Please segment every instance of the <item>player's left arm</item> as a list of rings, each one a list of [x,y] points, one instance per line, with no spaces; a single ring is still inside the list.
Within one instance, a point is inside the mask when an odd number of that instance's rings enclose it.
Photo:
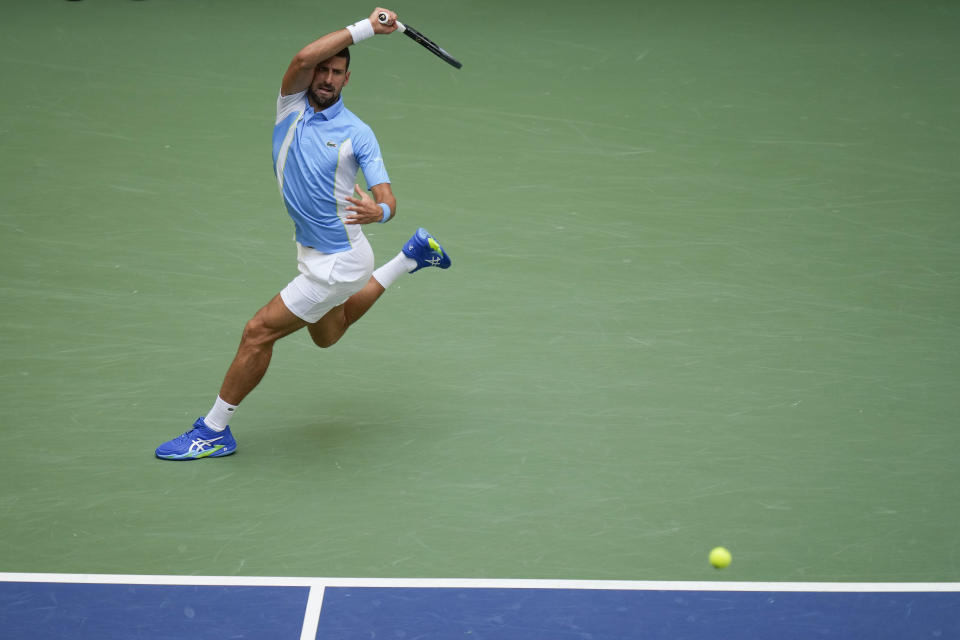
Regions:
[[[346,200],[353,204],[345,208],[345,210],[354,212],[346,217],[345,224],[369,224],[383,221],[385,213],[379,204],[384,203],[390,208],[391,214],[389,219],[396,217],[397,203],[389,181],[371,186],[372,197],[355,184],[355,191],[356,197],[347,197]]]
[[[373,195],[372,199],[355,185],[356,198],[349,197],[345,198],[354,206],[349,206],[344,209],[355,212],[346,218],[347,224],[365,224],[388,221],[396,215],[397,203],[392,191],[390,179],[385,167],[379,143],[371,129],[365,125],[353,132],[351,139],[355,158]],[[384,209],[381,204],[389,208],[389,214]]]

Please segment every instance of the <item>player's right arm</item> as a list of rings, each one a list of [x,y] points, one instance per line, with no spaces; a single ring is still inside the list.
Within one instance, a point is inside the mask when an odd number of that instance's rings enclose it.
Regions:
[[[281,95],[286,96],[302,92],[310,86],[316,66],[351,44],[354,44],[350,31],[344,28],[325,35],[304,47],[294,56],[283,77],[281,88]],[[368,19],[375,34],[389,34],[397,29],[396,20],[397,14],[389,10],[378,7],[371,14]],[[376,16],[382,12],[388,16],[387,24],[380,23]]]

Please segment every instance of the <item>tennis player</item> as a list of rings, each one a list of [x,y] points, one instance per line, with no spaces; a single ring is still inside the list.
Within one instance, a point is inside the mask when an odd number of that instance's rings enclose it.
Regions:
[[[362,225],[387,222],[396,216],[397,204],[375,135],[367,125],[345,107],[340,93],[349,81],[350,46],[378,34],[389,34],[396,30],[396,13],[379,7],[368,18],[328,34],[305,46],[295,55],[282,79],[273,136],[274,168],[286,208],[294,224],[300,274],[253,316],[244,329],[238,351],[226,374],[215,403],[206,416],[197,419],[188,432],[157,447],[155,456],[169,460],[186,460],[230,455],[238,448],[228,424],[242,400],[254,389],[267,371],[275,341],[306,327],[313,341],[320,347],[331,347],[401,275],[429,267],[449,268],[451,260],[440,244],[423,228],[418,229],[395,257],[375,271],[373,251],[362,230]],[[361,169],[372,196],[362,191],[355,182],[357,171]],[[390,18],[382,25],[376,16],[383,11]]]

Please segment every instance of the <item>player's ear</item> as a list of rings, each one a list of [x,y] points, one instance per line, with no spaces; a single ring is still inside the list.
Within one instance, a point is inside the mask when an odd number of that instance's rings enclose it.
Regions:
[[[350,74],[350,70],[346,71],[344,78],[344,86],[349,82]]]

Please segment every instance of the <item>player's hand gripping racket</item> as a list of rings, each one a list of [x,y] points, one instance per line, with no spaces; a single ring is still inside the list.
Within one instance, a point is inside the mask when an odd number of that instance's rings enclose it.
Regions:
[[[462,67],[462,63],[457,60],[431,40],[415,29],[396,20],[397,29],[449,64],[458,69]],[[382,12],[376,17],[381,24],[387,24],[388,20],[388,15]]]

